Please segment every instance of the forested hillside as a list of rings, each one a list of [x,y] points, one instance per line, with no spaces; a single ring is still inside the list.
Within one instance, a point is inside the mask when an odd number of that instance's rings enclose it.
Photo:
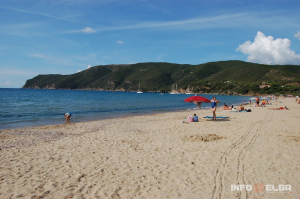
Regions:
[[[143,91],[154,92],[169,92],[172,88],[172,84],[177,84],[178,91],[183,92],[189,87],[192,92],[199,93],[239,94],[291,94],[298,95],[300,87],[300,66],[296,65],[267,65],[257,64],[240,61],[219,61],[196,65],[165,63],[141,63],[126,65],[105,65],[95,66],[81,72],[69,75],[39,75],[29,80],[27,80],[23,88],[60,89],[80,89],[103,90],[111,90],[134,91],[138,89],[139,82]],[[263,88],[261,85],[268,85]]]

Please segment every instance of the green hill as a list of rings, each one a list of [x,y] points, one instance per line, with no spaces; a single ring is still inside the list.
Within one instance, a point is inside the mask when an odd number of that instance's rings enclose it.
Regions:
[[[230,94],[283,94],[287,93],[291,94],[295,94],[299,93],[300,85],[300,66],[296,65],[266,65],[251,63],[240,61],[219,61],[196,65],[165,63],[141,63],[126,65],[105,65],[95,66],[81,72],[69,75],[39,75],[27,81],[23,88],[61,89],[80,89],[136,91],[140,82],[143,91],[153,92],[157,91],[164,92],[168,92],[172,89],[172,84],[177,84],[180,91],[184,93],[188,86],[194,92]],[[270,85],[269,87],[259,88],[263,84]]]

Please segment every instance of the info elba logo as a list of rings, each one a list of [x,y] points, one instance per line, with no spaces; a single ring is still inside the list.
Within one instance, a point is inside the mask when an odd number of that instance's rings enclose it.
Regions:
[[[248,191],[252,191],[255,193],[260,193],[264,191],[267,193],[287,193],[292,191],[292,186],[288,184],[287,185],[283,184],[276,185],[272,184],[268,184],[264,185],[263,183],[257,183],[252,186],[253,185],[247,184],[235,184],[231,183],[231,191],[244,191],[242,190]]]

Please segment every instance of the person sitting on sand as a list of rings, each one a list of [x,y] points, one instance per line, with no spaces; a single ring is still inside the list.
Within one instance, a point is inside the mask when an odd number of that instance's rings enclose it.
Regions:
[[[193,117],[193,122],[198,122],[198,117],[195,113]]]
[[[244,111],[244,106],[243,108],[242,103],[238,108],[237,112],[238,111]]]
[[[72,116],[72,113],[68,113],[70,112],[64,114],[65,118],[66,121],[70,121],[70,117]]]
[[[232,110],[232,107],[230,107],[226,106],[228,107],[224,107],[221,109],[226,110]]]
[[[228,110],[236,111],[236,109],[232,104],[231,109]]]
[[[228,106],[224,103],[223,108],[222,106],[223,110],[230,110]]]

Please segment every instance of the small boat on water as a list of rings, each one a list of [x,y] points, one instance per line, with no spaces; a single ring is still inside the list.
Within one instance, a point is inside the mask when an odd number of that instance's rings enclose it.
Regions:
[[[190,92],[189,85],[188,87],[187,92],[184,94],[193,94]]]
[[[172,84],[172,92],[171,90],[170,94],[179,94],[179,92],[177,90],[177,83],[176,86],[176,90],[174,90],[174,84]]]
[[[140,89],[140,84],[139,82],[139,87],[137,93],[140,94],[144,92],[141,90]]]

